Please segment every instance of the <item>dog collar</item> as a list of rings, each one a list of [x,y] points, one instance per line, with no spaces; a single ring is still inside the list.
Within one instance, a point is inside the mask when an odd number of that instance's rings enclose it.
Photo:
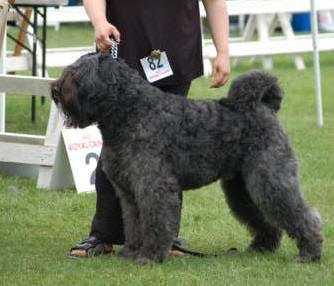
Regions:
[[[114,59],[118,59],[118,42],[116,42],[116,41],[112,39],[111,41],[112,41],[111,47],[110,50],[111,57]]]

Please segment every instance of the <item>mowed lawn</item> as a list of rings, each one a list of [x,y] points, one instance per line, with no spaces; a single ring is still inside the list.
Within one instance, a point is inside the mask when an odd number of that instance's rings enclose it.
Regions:
[[[330,53],[321,54],[322,78],[325,128],[317,129],[316,122],[312,62],[311,54],[305,56],[307,69],[301,72],[296,71],[290,57],[276,57],[273,73],[277,75],[285,92],[284,103],[279,115],[290,137],[300,161],[300,181],[306,200],[320,211],[324,222],[323,233],[325,237],[324,254],[320,263],[308,264],[297,264],[294,259],[297,253],[295,243],[285,236],[281,247],[276,254],[253,254],[245,251],[250,240],[248,232],[232,216],[226,204],[218,182],[195,192],[186,192],[184,201],[181,234],[188,242],[189,247],[212,255],[204,258],[189,257],[168,259],[165,263],[142,267],[114,256],[72,260],[66,257],[66,253],[73,244],[87,235],[95,206],[95,194],[77,195],[74,190],[51,191],[36,189],[36,180],[10,177],[0,173],[0,285],[258,285],[334,285],[334,83],[334,55]],[[43,106],[38,103],[37,124],[30,124],[30,99],[7,97],[7,131],[40,134],[44,133],[48,115],[49,101]],[[63,26],[59,32],[49,31],[49,47],[84,45],[92,43],[92,30],[87,24],[76,26]],[[227,87],[216,90],[209,89],[210,81],[204,77],[195,81],[190,92],[190,98],[218,98],[226,93]],[[252,68],[261,68],[258,62],[243,61],[239,67],[233,69],[231,79]],[[235,246],[239,251],[234,255],[228,255],[226,250]],[[53,68],[49,73],[53,76],[59,75],[60,71]]]

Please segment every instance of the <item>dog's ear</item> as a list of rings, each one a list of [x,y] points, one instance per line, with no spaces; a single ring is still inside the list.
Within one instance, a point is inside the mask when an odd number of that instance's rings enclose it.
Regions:
[[[72,74],[67,74],[63,79],[62,77],[61,86],[61,96],[59,101],[62,107],[64,113],[66,117],[66,125],[69,126],[78,126],[81,117],[80,113],[81,109],[78,97],[78,93],[77,86],[74,79]]]
[[[113,70],[115,67],[115,63],[113,62],[114,60],[108,54],[104,54],[100,53],[98,59],[98,69],[99,77],[104,80],[107,84],[112,85],[116,83],[116,78]]]

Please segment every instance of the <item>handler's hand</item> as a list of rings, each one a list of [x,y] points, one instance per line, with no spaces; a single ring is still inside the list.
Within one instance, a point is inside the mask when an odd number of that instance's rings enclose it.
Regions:
[[[117,28],[113,25],[106,21],[103,21],[95,26],[95,37],[97,46],[101,52],[106,52],[111,48],[112,42],[110,38],[114,38],[117,42],[120,42],[120,33]]]
[[[212,83],[211,88],[216,88],[220,87],[224,85],[228,82],[230,73],[230,62],[228,53],[219,53],[215,59],[213,63],[213,70]]]

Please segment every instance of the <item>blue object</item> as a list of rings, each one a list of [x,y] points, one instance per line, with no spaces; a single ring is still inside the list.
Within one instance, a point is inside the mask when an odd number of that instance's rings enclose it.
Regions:
[[[68,2],[68,6],[74,6],[78,4],[78,0],[69,0]]]
[[[292,26],[294,31],[299,32],[310,32],[311,30],[311,17],[310,13],[297,13],[292,15]]]

